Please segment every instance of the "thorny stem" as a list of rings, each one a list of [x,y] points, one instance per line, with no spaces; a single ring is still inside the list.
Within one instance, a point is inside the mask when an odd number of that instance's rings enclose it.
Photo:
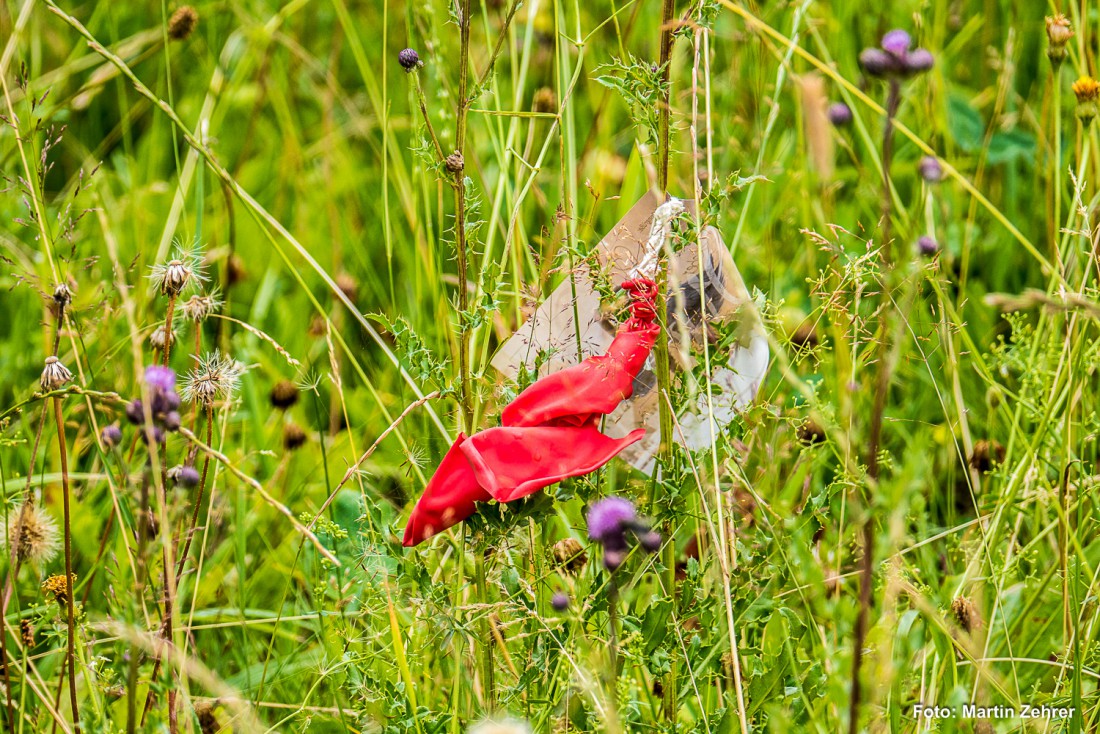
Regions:
[[[460,170],[454,175],[456,245],[458,261],[459,301],[459,361],[461,405],[460,418],[463,430],[473,431],[473,408],[471,400],[469,354],[469,325],[467,317],[468,302],[467,261],[466,205],[465,176]],[[456,153],[464,158],[468,112],[470,104],[468,97],[469,71],[470,20],[471,0],[461,0],[460,13],[460,60],[458,106],[456,113]],[[486,640],[487,649],[492,650]]]
[[[663,323],[655,345],[655,357],[658,389],[661,471],[668,472],[673,462],[673,415],[669,398],[671,383],[667,307],[668,279],[666,267],[659,267],[657,279],[658,289],[655,306],[658,317]],[[659,101],[658,134],[658,184],[663,200],[667,197],[670,154],[670,117],[672,21],[675,10],[675,0],[662,0],[662,14],[660,32],[660,52],[659,63],[661,67],[664,95]],[[663,714],[667,720],[675,720],[677,696],[677,662],[674,656],[664,680]],[[667,547],[668,558],[666,586],[675,596],[674,542],[669,531]],[[656,480],[653,498],[656,498]]]
[[[75,623],[74,598],[72,582],[71,534],[70,511],[70,487],[68,475],[68,463],[66,442],[60,397],[53,398],[55,418],[57,424],[63,495],[63,525],[68,639],[67,652],[69,695],[75,732],[80,732],[80,723],[77,700],[75,654]]]

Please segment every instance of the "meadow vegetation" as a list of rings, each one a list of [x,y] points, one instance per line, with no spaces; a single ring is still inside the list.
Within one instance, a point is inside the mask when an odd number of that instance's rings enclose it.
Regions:
[[[511,720],[496,731],[581,732],[1094,731],[1100,723],[1100,546],[1097,542],[1100,195],[1097,4],[991,0],[789,0],[422,0],[228,0],[193,4],[7,0],[0,4],[0,259],[0,481],[6,540],[0,564],[0,721],[5,732],[360,732],[458,734],[487,719]],[[699,452],[665,441],[650,475],[619,461],[506,506],[487,502],[471,519],[413,549],[401,546],[408,514],[456,434],[491,427],[522,386],[495,372],[489,360],[552,290],[594,261],[597,243],[648,190],[698,201],[682,219],[682,247],[695,247],[704,224],[720,230],[768,334],[771,367],[755,401]],[[662,341],[655,354],[663,437],[674,433],[675,410],[711,390],[707,370],[674,371]],[[928,720],[913,715],[913,704],[1072,707],[1064,719]],[[627,498],[645,523],[627,544],[588,515],[606,497]],[[705,364],[721,364],[739,335],[714,330]]]

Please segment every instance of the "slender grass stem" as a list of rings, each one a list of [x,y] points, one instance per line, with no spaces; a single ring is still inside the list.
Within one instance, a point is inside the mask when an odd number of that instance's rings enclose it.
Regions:
[[[76,674],[75,647],[76,635],[71,544],[70,485],[69,481],[67,448],[60,396],[53,398],[55,420],[57,425],[63,496],[63,534],[65,569],[67,626],[68,633],[67,647],[68,685],[74,730],[79,732],[80,728],[76,683]]]

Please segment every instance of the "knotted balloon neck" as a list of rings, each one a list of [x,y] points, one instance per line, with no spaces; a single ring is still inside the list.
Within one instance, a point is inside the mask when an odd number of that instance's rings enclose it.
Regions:
[[[655,302],[657,294],[657,285],[652,279],[640,277],[622,282],[621,287],[628,292],[632,300],[630,306],[631,316],[625,324],[626,330],[633,331],[652,329],[656,318],[656,309]]]

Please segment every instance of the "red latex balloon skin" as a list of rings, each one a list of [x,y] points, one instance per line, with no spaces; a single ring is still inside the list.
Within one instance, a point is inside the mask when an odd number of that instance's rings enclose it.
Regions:
[[[444,458],[413,511],[405,530],[403,545],[414,546],[473,515],[477,502],[511,502],[567,478],[595,471],[628,446],[644,437],[644,429],[638,429],[618,440],[599,432],[597,422],[632,394],[633,382],[653,347],[659,328],[655,323],[652,302],[656,290],[651,281],[635,280],[622,285],[633,295],[632,318],[622,325],[606,354],[590,357],[578,364],[537,380],[502,410],[502,427],[488,429],[467,437],[461,433]]]

